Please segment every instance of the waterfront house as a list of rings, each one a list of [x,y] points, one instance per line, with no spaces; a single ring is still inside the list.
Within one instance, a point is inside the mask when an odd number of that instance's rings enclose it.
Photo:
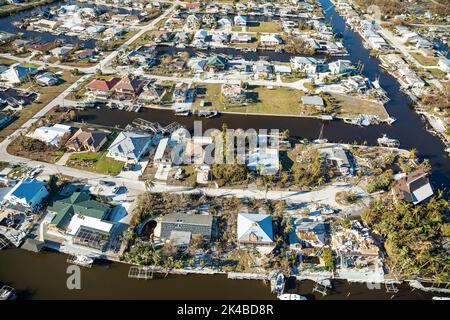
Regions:
[[[202,20],[203,24],[207,25],[208,26],[212,26],[215,22],[216,21],[214,15],[210,14],[206,14],[202,16]]]
[[[85,50],[80,50],[73,53],[73,57],[78,60],[80,60],[89,59],[94,57],[97,55],[97,51],[94,49],[83,49]]]
[[[107,156],[115,159],[119,161],[127,162],[132,163],[137,163],[141,160],[143,156],[147,154],[151,146],[152,142],[152,136],[145,134],[141,134],[130,132],[124,131],[119,134],[109,147]]]
[[[87,86],[86,84],[86,91],[87,95],[97,98],[109,98],[113,92],[113,90],[112,90],[117,83],[122,79],[114,77],[108,80],[106,79],[95,79],[91,81]]]
[[[354,68],[350,60],[337,60],[337,61],[329,63],[328,67],[329,67],[330,72],[333,74],[341,74],[348,73],[354,70]]]
[[[186,18],[186,21],[184,26],[184,30],[186,31],[190,31],[199,29],[201,26],[201,22],[199,18],[196,15],[192,14]]]
[[[312,252],[317,253],[317,251],[310,249],[315,248],[322,248],[325,244],[325,240],[326,232],[325,223],[321,217],[307,216],[309,217],[291,217],[292,227],[289,233],[289,245],[292,250],[297,250],[305,252],[309,251],[309,256]]]
[[[54,41],[55,42],[37,43],[33,43],[27,46],[27,49],[32,52],[41,53],[39,54],[44,54],[48,53],[51,49],[53,49],[58,46],[58,42]]]
[[[31,27],[36,30],[49,31],[54,30],[60,26],[62,22],[45,19],[40,19],[31,23],[30,24]]]
[[[145,103],[160,104],[165,95],[167,91],[165,87],[157,84],[149,83],[145,85],[144,85],[138,99],[143,102]]]
[[[277,46],[281,44],[282,44],[282,39],[276,34],[264,34],[260,36],[260,41],[261,45],[266,46]]]
[[[433,189],[428,178],[428,174],[420,170],[417,170],[411,173],[410,173],[396,181],[392,190],[392,194],[395,201],[403,201],[412,203],[417,204],[422,202],[432,196],[434,193]]]
[[[249,43],[252,41],[252,37],[250,35],[246,34],[241,35],[237,34],[232,34],[230,41],[233,44],[238,44]]]
[[[218,25],[220,29],[225,30],[230,30],[232,26],[232,22],[227,18],[225,17],[218,20]]]
[[[225,33],[220,33],[222,34],[213,34],[211,37],[211,45],[219,46],[223,46],[223,44],[228,42],[230,38],[230,35]]]
[[[156,149],[153,162],[155,163],[153,164],[171,164],[172,162],[172,157],[171,153],[172,149],[170,146],[170,138],[164,138],[160,140],[160,141],[157,148]]]
[[[325,104],[323,98],[317,95],[313,95],[315,96],[303,96],[301,97],[301,101],[304,106],[312,106],[319,110],[323,111],[325,108]]]
[[[342,83],[351,90],[349,91],[355,91],[359,93],[364,93],[369,87],[368,79],[362,76],[358,75],[349,77]]]
[[[66,125],[59,124],[55,124],[52,126],[44,126],[37,128],[34,132],[27,135],[31,138],[39,140],[51,146],[55,147],[59,146],[62,141],[70,136],[71,132],[71,127]]]
[[[118,27],[112,27],[107,29],[103,32],[103,36],[108,37],[118,37],[124,34],[125,34],[126,30],[124,28]]]
[[[222,84],[221,88],[221,92],[226,101],[231,104],[238,104],[242,103],[245,99],[245,94],[240,84]]]
[[[70,52],[74,49],[74,46],[70,45],[65,45],[63,46],[57,47],[51,50],[50,51],[51,55],[58,58],[67,57]]]
[[[329,146],[331,147],[326,147],[318,149],[320,156],[326,161],[327,165],[332,166],[339,170],[340,174],[345,176],[349,175],[353,175],[355,172],[355,164],[351,159],[349,155],[350,151],[345,149],[340,146]]]
[[[205,70],[212,70],[214,71],[223,70],[227,69],[228,65],[228,60],[225,58],[221,56],[217,55],[214,55],[207,59],[205,64],[204,67]]]
[[[192,101],[194,94],[193,90],[191,88],[190,84],[181,82],[178,82],[175,86],[172,96],[172,101],[175,103],[185,103],[191,101]]]
[[[114,223],[107,221],[111,209],[110,205],[99,202],[93,199],[87,191],[76,192],[68,196],[60,196],[51,203],[47,209],[50,219],[49,228],[73,237],[72,242],[77,245],[80,245],[99,250],[103,250],[106,243],[113,230]]]
[[[234,25],[239,26],[243,26],[244,28],[247,24],[247,18],[244,16],[238,15],[234,17]]]
[[[83,151],[88,151],[95,152],[99,151],[101,147],[105,144],[107,140],[107,136],[105,133],[98,131],[93,131],[87,130],[80,128],[67,142],[65,146],[70,151],[74,151],[78,152]]]
[[[18,64],[14,64],[0,74],[0,78],[4,81],[11,85],[18,84],[23,83],[21,82],[29,81],[33,75],[37,73],[38,69],[37,69],[33,67],[28,67],[22,66]]]
[[[438,66],[443,72],[450,73],[450,59],[443,57],[441,57],[438,62]]]
[[[298,72],[303,72],[309,74],[314,74],[317,72],[318,64],[318,60],[312,57],[303,57],[295,56],[290,59],[290,61],[292,69]]]
[[[141,93],[142,89],[146,83],[147,82],[137,79],[132,79],[128,76],[124,76],[113,88],[114,94],[117,99],[122,100],[128,100],[136,98]]]
[[[41,205],[43,201],[49,194],[49,190],[47,184],[39,180],[31,178],[26,178],[21,180],[5,195],[3,200],[6,205],[14,208],[20,211],[34,211]]]
[[[273,230],[272,219],[271,215],[263,213],[247,213],[243,210],[238,214],[237,229],[237,241],[239,245],[244,246],[265,247],[266,250],[263,250],[267,253],[273,250],[274,244],[274,239]]]
[[[194,236],[199,236],[203,238],[203,240],[209,242],[212,236],[213,230],[214,216],[207,214],[198,214],[176,213],[170,213],[163,216],[160,220],[160,232],[159,237],[166,241],[168,240],[172,243],[175,239],[177,235],[176,232],[183,232],[187,233],[187,237],[190,239]]]
[[[263,60],[256,61],[253,67],[253,70],[255,74],[255,78],[258,79],[262,79],[260,78],[266,79],[270,78],[274,71],[274,68],[272,64],[268,62]]]
[[[2,111],[0,111],[0,129],[1,129],[5,127],[14,120],[14,117],[9,114],[6,113]]]
[[[51,72],[44,72],[44,73],[37,75],[35,79],[37,84],[41,86],[52,86],[57,84],[60,82],[60,78],[55,74]]]
[[[279,159],[279,150],[275,148],[256,148],[253,150],[249,150],[249,154],[247,160],[247,168],[252,171],[259,171],[259,175],[274,175],[278,173],[280,164]]]

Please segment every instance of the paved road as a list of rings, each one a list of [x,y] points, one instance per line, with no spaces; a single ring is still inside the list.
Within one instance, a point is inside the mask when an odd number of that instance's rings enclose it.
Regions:
[[[12,140],[29,129],[31,125],[40,119],[52,109],[58,105],[63,105],[66,96],[76,88],[94,72],[99,68],[104,69],[104,67],[114,59],[120,51],[124,49],[146,32],[152,29],[156,23],[167,16],[174,8],[176,2],[160,16],[142,29],[115,51],[106,57],[94,67],[84,68],[83,71],[87,73],[58,96],[46,106],[37,113],[17,130],[9,137],[0,143],[0,158],[4,161],[16,164],[22,164],[32,167],[42,166],[43,170],[41,176],[46,177],[50,175],[61,174],[85,180],[89,185],[97,185],[101,179],[105,179],[113,181],[118,185],[126,186],[129,190],[141,192],[146,190],[144,182],[120,176],[112,176],[84,171],[68,167],[58,164],[51,164],[28,159],[11,155],[7,151],[7,147]],[[341,208],[335,201],[335,194],[340,191],[345,190],[352,190],[363,196],[365,200],[366,196],[361,188],[347,185],[338,185],[328,186],[319,191],[307,192],[293,192],[271,191],[266,192],[257,190],[245,189],[231,189],[191,188],[169,186],[157,183],[152,189],[151,192],[201,193],[216,197],[228,196],[245,197],[250,197],[260,199],[283,199],[289,202],[315,202],[334,207]],[[261,85],[286,86],[306,90],[303,85],[306,79],[293,83],[283,83],[271,81],[259,80],[251,80],[249,84]],[[239,83],[239,80],[210,79],[206,79],[199,82],[212,83]],[[161,80],[184,81],[189,82],[194,81],[190,78],[151,76]],[[64,66],[56,64],[54,65],[59,68],[68,68],[73,69],[76,67]],[[35,62],[30,59],[26,62]],[[19,61],[20,58],[13,57]],[[42,61],[38,63],[44,65]]]

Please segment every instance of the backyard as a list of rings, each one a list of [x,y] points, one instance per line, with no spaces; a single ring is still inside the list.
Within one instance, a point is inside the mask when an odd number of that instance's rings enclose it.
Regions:
[[[9,125],[0,131],[0,141],[4,139],[10,135],[23,125],[27,121],[33,117],[38,111],[44,107],[66,89],[72,84],[78,80],[80,76],[74,76],[68,71],[64,71],[60,76],[63,81],[59,84],[54,86],[48,87],[42,87],[29,83],[24,84],[20,86],[20,88],[33,91],[38,93],[39,95],[36,101],[30,105],[26,106],[21,110],[17,114],[18,118],[13,122]],[[50,68],[49,71],[56,72]]]
[[[206,84],[197,86],[197,98],[193,104],[193,108],[198,109],[213,109],[224,112],[250,113],[265,114],[290,115],[298,115],[300,110],[299,104],[299,100],[303,93],[302,91],[283,87],[277,87],[271,88],[255,86],[250,86],[245,90],[248,102],[247,105],[227,105],[222,96],[220,84]],[[211,103],[209,107],[200,107],[200,100]]]
[[[79,169],[98,173],[116,175],[120,173],[125,163],[106,156],[107,151],[103,152],[98,152],[100,153],[91,152],[75,153],[71,155],[66,163],[66,167],[67,166]]]

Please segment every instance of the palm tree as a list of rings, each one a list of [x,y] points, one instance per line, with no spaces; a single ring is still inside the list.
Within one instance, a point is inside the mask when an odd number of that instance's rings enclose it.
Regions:
[[[151,192],[150,191],[155,185],[155,181],[152,179],[147,179],[146,181],[145,179],[144,185],[145,183],[145,187],[147,191],[147,192]]]
[[[416,148],[413,148],[409,150],[409,152],[408,156],[410,160],[412,160],[416,159],[418,151]]]

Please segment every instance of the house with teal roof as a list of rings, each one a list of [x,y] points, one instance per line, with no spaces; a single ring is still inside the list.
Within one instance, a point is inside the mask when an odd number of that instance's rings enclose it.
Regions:
[[[205,70],[213,69],[214,70],[225,70],[228,66],[228,60],[221,56],[217,55],[213,55],[207,60],[204,66]]]
[[[115,225],[114,223],[108,220],[111,210],[111,206],[100,202],[92,198],[89,192],[84,191],[80,192],[76,192],[68,196],[60,196],[53,201],[47,209],[51,221],[48,227],[66,236],[72,236],[72,240],[74,244],[81,245],[96,249],[103,249],[109,238]]]

